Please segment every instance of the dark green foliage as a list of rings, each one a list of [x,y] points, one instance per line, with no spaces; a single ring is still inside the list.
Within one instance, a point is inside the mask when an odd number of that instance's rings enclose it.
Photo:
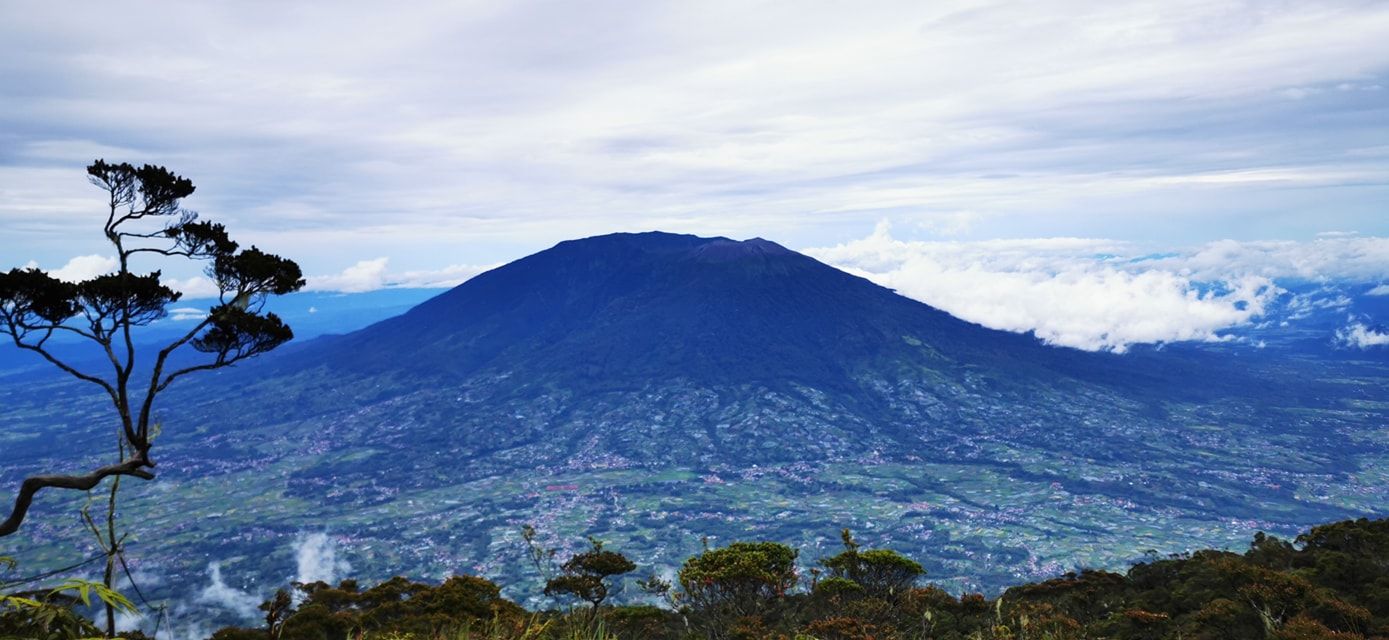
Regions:
[[[589,618],[593,619],[610,592],[609,579],[635,570],[636,565],[620,553],[603,549],[603,543],[595,538],[590,538],[590,550],[575,555],[562,565],[562,574],[549,580],[545,587],[545,593],[552,596],[565,595],[577,598],[591,604]]]
[[[809,623],[804,630],[817,637],[832,638],[874,638],[884,635],[910,612],[914,584],[925,572],[920,564],[893,551],[876,549],[862,550],[849,530],[845,529],[841,533],[844,549],[840,554],[820,560],[828,576],[815,582],[807,611],[809,615],[823,616]]]
[[[219,630],[212,635],[210,640],[265,640],[267,636],[267,632],[263,630],[259,630],[234,627],[227,627]]]
[[[1352,596],[1354,600],[1374,613],[1375,625],[1389,627],[1389,520],[1374,520],[1361,519],[1319,526],[1297,538],[1298,543],[1304,545],[1303,551],[1292,559],[1291,565],[1317,584]]]
[[[79,326],[98,341],[109,342],[116,330],[125,325],[133,327],[145,326],[164,317],[167,305],[180,300],[181,294],[161,284],[158,270],[145,275],[125,274],[105,274],[77,284],[62,282],[37,269],[13,269],[7,273],[0,273],[0,304],[3,308],[3,333],[11,333],[10,324],[21,340],[25,333],[38,333],[59,325],[81,313],[82,321]]]
[[[865,593],[864,587],[856,581],[842,577],[830,577],[817,582],[813,589],[813,594],[819,597],[831,599],[846,599],[862,597]]]
[[[234,254],[239,245],[231,240],[223,224],[194,220],[187,220],[165,229],[165,234],[176,242],[177,248],[193,257],[211,257]]]
[[[725,637],[727,630],[741,624],[758,626],[786,615],[785,600],[797,582],[796,558],[799,552],[785,545],[772,542],[736,542],[726,547],[707,550],[685,562],[678,575],[682,600],[710,637]]]
[[[128,163],[111,164],[103,160],[97,160],[86,168],[89,178],[93,183],[109,192],[113,206],[127,206],[143,215],[169,215],[179,212],[179,201],[193,193],[195,188],[191,181],[175,174],[162,167],[146,164],[138,168]]]
[[[236,294],[236,299],[248,295],[282,295],[299,289],[305,284],[300,268],[292,261],[262,251],[255,247],[233,253],[219,253],[214,255],[211,274],[222,291]]]
[[[62,322],[77,313],[76,286],[56,279],[37,269],[13,269],[6,273],[0,273],[0,303],[17,327],[25,328]]]
[[[1123,575],[1100,571],[1083,571],[1078,574],[1067,574],[1062,577],[1038,583],[1009,589],[1004,595],[1005,600],[1047,604],[1052,610],[1077,620],[1092,620],[1101,618],[1120,608],[1124,600],[1124,587],[1127,580]]]
[[[796,550],[771,542],[739,543],[708,550],[688,560],[680,571],[675,610],[644,606],[605,608],[604,625],[611,637],[635,640],[710,638],[813,638],[817,640],[1022,640],[1107,640],[1367,640],[1389,638],[1389,610],[1383,600],[1389,579],[1389,520],[1358,520],[1317,527],[1291,544],[1260,534],[1245,554],[1206,550],[1136,565],[1126,574],[1086,570],[1010,589],[992,601],[977,593],[954,596],[935,586],[912,587],[921,570],[911,560],[860,549],[846,531],[844,552],[821,561],[828,573],[807,593],[797,591]],[[492,621],[484,638],[563,639],[576,627],[563,612],[529,614],[501,598],[497,586],[478,578],[454,577],[437,588],[397,578],[362,592],[350,580],[334,588],[321,583],[299,586],[308,598],[284,623],[282,638],[289,640],[340,640],[359,630],[378,637],[387,632],[405,632],[427,637]],[[564,564],[565,575],[613,575],[630,565],[597,545]],[[215,640],[246,640],[265,636],[266,630],[222,630]],[[670,586],[657,579],[641,581],[648,593],[666,595]]]
[[[871,597],[888,599],[898,597],[912,587],[925,572],[920,564],[894,551],[882,549],[860,550],[850,531],[846,529],[841,533],[845,550],[837,555],[821,560],[821,564],[826,568],[831,578],[846,579],[861,586],[862,590]]]
[[[362,592],[354,580],[345,580],[335,587],[322,582],[295,585],[305,598],[296,609],[291,606],[288,594],[282,590],[260,608],[267,612],[268,628],[261,630],[235,628],[223,629],[213,636],[213,640],[240,640],[271,637],[286,640],[346,640],[362,633],[381,635],[389,633],[414,634],[427,638],[455,630],[479,627],[499,621],[508,623],[520,620],[524,612],[519,606],[502,598],[498,586],[484,579],[471,576],[452,576],[436,587],[396,577]]]
[[[753,613],[773,600],[786,596],[795,585],[797,578],[795,562],[799,552],[785,545],[772,542],[735,542],[727,547],[709,550],[686,561],[678,577],[685,598],[695,610],[709,610],[730,607],[742,614]]]
[[[181,294],[161,284],[159,270],[145,275],[123,274],[111,274],[101,275],[78,284],[74,290],[79,303],[78,307],[86,314],[94,332],[103,331],[116,320],[122,320],[132,326],[145,326],[166,316],[166,306],[181,299]]]
[[[289,327],[274,313],[259,315],[235,306],[223,305],[214,308],[210,313],[208,329],[191,343],[196,350],[216,355],[219,362],[248,357],[271,350],[293,338],[293,334]]]
[[[653,606],[651,605],[613,607],[605,613],[606,626],[613,633],[622,638],[660,638],[679,637],[679,632],[684,626],[679,615],[669,610]]]

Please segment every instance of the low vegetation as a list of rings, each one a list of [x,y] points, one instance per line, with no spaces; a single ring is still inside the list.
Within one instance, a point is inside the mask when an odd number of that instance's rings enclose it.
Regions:
[[[211,640],[596,640],[657,639],[897,640],[918,639],[998,640],[1171,639],[1367,640],[1389,638],[1389,520],[1360,519],[1316,527],[1290,542],[1259,533],[1245,553],[1206,550],[1138,563],[1125,574],[1087,570],[1009,589],[994,599],[980,594],[954,595],[927,583],[921,565],[893,551],[861,548],[846,529],[841,552],[807,565],[792,547],[772,542],[738,542],[705,551],[687,560],[671,582],[655,577],[631,581],[640,592],[625,591],[622,606],[609,603],[635,565],[598,541],[560,564],[547,589],[565,609],[530,611],[502,596],[500,586],[477,576],[454,576],[434,585],[397,577],[369,587],[352,580],[293,585],[293,592],[282,590],[260,607],[266,618],[259,628],[223,628]],[[65,610],[89,597],[82,584],[69,582],[54,590],[0,596],[0,638],[74,638],[94,630]],[[103,599],[120,595],[98,592]]]

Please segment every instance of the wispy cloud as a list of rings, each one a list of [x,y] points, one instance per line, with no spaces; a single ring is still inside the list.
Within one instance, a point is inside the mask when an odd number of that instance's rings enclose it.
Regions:
[[[387,288],[441,288],[455,286],[474,276],[499,265],[480,266],[476,265],[451,265],[440,269],[393,272],[388,269],[389,258],[382,258],[360,261],[337,274],[309,277],[307,284],[308,290],[354,293]]]
[[[258,608],[262,601],[261,597],[240,589],[228,585],[223,578],[221,562],[213,562],[208,565],[210,584],[197,594],[195,602],[224,609],[236,615],[241,619],[248,622],[256,621],[260,617]]]
[[[202,309],[191,307],[180,307],[169,310],[169,319],[176,322],[200,320],[207,317],[208,313],[206,309]]]
[[[619,230],[655,229],[774,238],[796,245],[833,244],[883,218],[958,237],[1075,235],[1194,243],[1219,237],[1308,237],[1327,228],[1389,234],[1382,203],[1389,200],[1389,137],[1382,88],[1389,69],[1389,6],[1372,2],[1143,2],[977,3],[954,2],[821,3],[415,3],[406,12],[365,1],[296,6],[139,3],[85,8],[35,5],[0,22],[0,225],[0,254],[50,262],[100,250],[92,192],[79,171],[94,155],[167,164],[193,177],[201,189],[189,204],[230,224],[239,237],[301,260],[309,273],[336,273],[381,255],[406,272],[447,264],[496,262],[567,238]],[[125,35],[158,23],[161,36],[132,42]]]

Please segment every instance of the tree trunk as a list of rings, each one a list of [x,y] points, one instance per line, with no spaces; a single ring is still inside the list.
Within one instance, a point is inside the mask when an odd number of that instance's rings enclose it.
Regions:
[[[120,541],[117,536],[115,520],[116,512],[117,496],[120,484],[120,476],[116,475],[113,480],[109,496],[106,522],[107,544],[107,559],[104,577],[104,584],[108,590],[114,590],[115,565],[120,551]],[[115,637],[116,631],[114,606],[109,601],[106,605],[107,638]]]
[[[11,535],[17,531],[25,518],[36,494],[45,488],[58,488],[85,491],[94,487],[107,477],[126,475],[152,480],[156,476],[145,468],[155,466],[144,452],[136,455],[120,463],[103,467],[81,476],[61,475],[42,475],[29,477],[23,481],[10,515],[7,519],[0,523],[0,537]]]

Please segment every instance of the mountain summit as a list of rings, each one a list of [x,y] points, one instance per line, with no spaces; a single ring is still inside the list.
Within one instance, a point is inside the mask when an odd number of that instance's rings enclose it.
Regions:
[[[330,360],[350,370],[380,372],[407,365],[414,371],[457,377],[515,372],[517,381],[560,378],[584,388],[628,388],[660,381],[685,380],[701,384],[822,385],[842,389],[857,386],[856,380],[887,364],[949,369],[967,362],[1027,368],[1051,355],[1032,338],[984,329],[761,238],[742,241],[653,232],[608,235],[570,241],[480,275],[402,315],[332,343]]]

